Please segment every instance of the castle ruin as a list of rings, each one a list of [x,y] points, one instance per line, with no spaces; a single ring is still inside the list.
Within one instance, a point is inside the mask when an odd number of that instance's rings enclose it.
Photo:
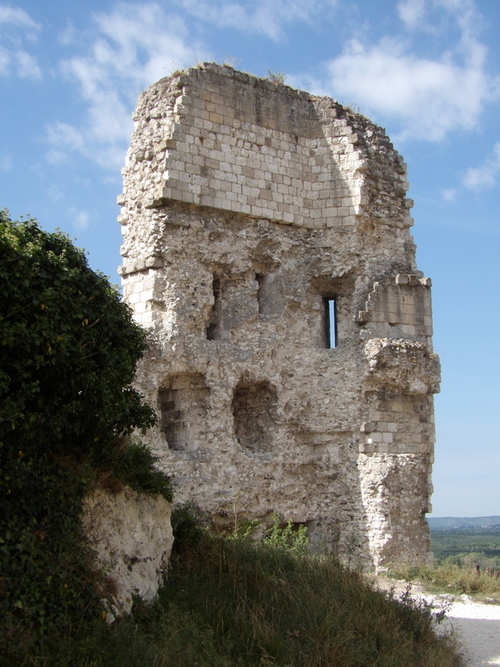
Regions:
[[[381,127],[329,98],[314,96],[222,66],[206,64],[161,80],[142,94],[134,117],[135,127],[125,166],[120,220],[124,235],[122,274],[124,296],[139,322],[150,330],[151,350],[139,368],[137,383],[148,401],[157,408],[159,426],[147,435],[162,468],[174,478],[176,502],[193,502],[216,524],[229,525],[246,518],[271,523],[273,512],[308,528],[311,544],[380,569],[392,564],[428,562],[430,555],[429,531],[424,517],[429,508],[434,435],[433,396],[439,389],[439,361],[433,352],[430,283],[416,268],[405,165]]]

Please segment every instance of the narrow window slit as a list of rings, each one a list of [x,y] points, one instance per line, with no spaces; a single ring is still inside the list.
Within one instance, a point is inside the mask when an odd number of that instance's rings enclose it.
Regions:
[[[337,299],[332,297],[326,297],[322,300],[324,301],[325,323],[325,332],[326,348],[333,348],[337,347],[338,343],[337,316]]]
[[[264,294],[265,280],[266,276],[262,274],[259,273],[255,274],[255,279],[258,284],[257,294],[258,310],[259,314],[263,314],[263,298]]]
[[[221,305],[221,279],[215,276],[214,275],[212,288],[213,292],[214,302],[211,310],[209,323],[206,329],[206,336],[208,340],[218,340],[220,335]]]

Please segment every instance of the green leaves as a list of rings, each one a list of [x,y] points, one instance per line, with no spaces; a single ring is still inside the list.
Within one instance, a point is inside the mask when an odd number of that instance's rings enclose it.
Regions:
[[[3,286],[0,297],[0,438],[7,432],[17,431],[17,437],[31,439],[34,427],[50,433],[48,445],[54,452],[75,447],[79,453],[98,438],[105,447],[106,440],[152,424],[153,412],[142,405],[140,398],[129,385],[133,379],[136,363],[146,348],[145,333],[133,322],[130,311],[104,276],[91,270],[83,253],[74,247],[66,236],[60,233],[48,234],[42,231],[34,220],[12,222],[4,211],[0,215],[0,279]],[[16,398],[14,403],[7,398],[13,394]]]
[[[131,385],[137,363],[147,346],[144,332],[133,320],[130,310],[104,276],[89,269],[86,257],[63,233],[45,233],[34,219],[12,221],[4,209],[0,216],[0,522],[0,616],[7,618],[6,627],[22,629],[36,637],[73,612],[89,614],[99,598],[91,583],[94,579],[78,525],[82,499],[96,478],[115,478],[119,484],[130,483],[136,488],[169,494],[167,478],[154,470],[152,456],[139,444],[129,448],[123,439],[137,429],[145,429],[155,422],[154,412]]]

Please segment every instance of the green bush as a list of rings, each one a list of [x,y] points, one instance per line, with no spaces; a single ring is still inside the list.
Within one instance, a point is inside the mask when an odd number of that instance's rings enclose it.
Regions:
[[[263,544],[274,548],[292,552],[298,554],[305,554],[309,540],[306,525],[294,526],[291,520],[284,523],[279,514],[275,513],[273,519],[273,524],[264,537]]]
[[[90,270],[85,256],[63,233],[46,233],[34,220],[12,221],[5,210],[0,213],[0,428],[0,616],[3,620],[0,649],[9,652],[19,645],[46,641],[54,627],[66,627],[73,617],[88,618],[97,613],[98,593],[79,523],[83,496],[100,480],[169,494],[164,477],[152,469],[152,458],[142,445],[126,443],[132,431],[153,425],[155,414],[131,385],[137,362],[146,348],[146,336],[105,276]]]

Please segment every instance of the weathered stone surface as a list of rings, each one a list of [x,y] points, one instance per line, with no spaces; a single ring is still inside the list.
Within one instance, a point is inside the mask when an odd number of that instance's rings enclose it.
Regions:
[[[88,537],[90,546],[96,553],[96,562],[106,573],[116,591],[110,611],[115,615],[129,612],[132,606],[132,596],[138,596],[148,602],[154,598],[166,574],[173,540],[170,518],[170,506],[162,496],[138,493],[126,487],[123,491],[114,494],[98,489],[85,500],[82,518],[82,523]]]
[[[393,562],[421,562],[429,559],[430,543],[424,514],[429,511],[430,477],[434,436],[432,395],[439,387],[439,363],[431,348],[432,324],[429,280],[416,270],[405,165],[381,128],[330,99],[320,98],[216,65],[206,65],[157,82],[140,97],[135,117],[136,124],[124,171],[124,192],[119,198],[123,236],[121,273],[125,298],[151,334],[151,350],[138,371],[137,384],[158,411],[159,428],[149,433],[149,443],[176,484],[175,501],[197,503],[214,522],[233,524],[235,517],[269,520],[274,511],[308,527],[313,544],[356,557],[379,568]]]

